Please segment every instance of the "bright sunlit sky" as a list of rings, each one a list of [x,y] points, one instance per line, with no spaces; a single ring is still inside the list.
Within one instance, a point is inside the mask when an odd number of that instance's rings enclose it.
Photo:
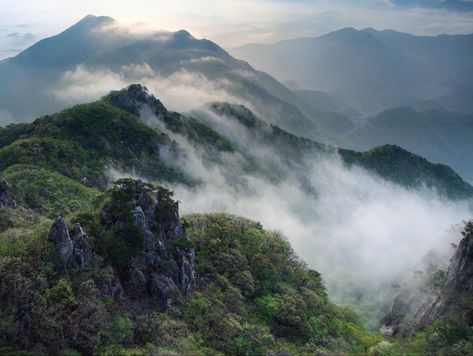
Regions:
[[[208,38],[215,41],[227,49],[251,42],[275,42],[280,40],[305,36],[315,36],[344,27],[390,29],[426,35],[445,33],[473,33],[473,1],[450,0],[446,2],[439,0],[239,0],[137,0],[133,1],[113,0],[27,0],[0,0],[0,58],[10,57],[40,39],[58,33],[89,14],[110,16],[125,24],[144,22],[157,29],[169,30],[188,29],[194,36]]]

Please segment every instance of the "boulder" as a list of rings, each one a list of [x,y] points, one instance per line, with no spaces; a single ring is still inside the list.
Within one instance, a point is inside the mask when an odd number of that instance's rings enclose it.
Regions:
[[[164,188],[156,187],[141,181],[131,180],[122,180],[117,182],[115,188],[119,190],[120,201],[114,201],[102,209],[101,214],[102,225],[107,229],[126,227],[127,224],[132,224],[140,230],[144,239],[143,249],[133,258],[127,271],[121,271],[120,278],[126,296],[133,299],[149,298],[165,309],[174,303],[178,303],[195,289],[196,282],[195,275],[195,254],[184,226],[179,217],[178,203],[171,199],[171,193]],[[122,212],[116,215],[117,210]]]
[[[0,177],[0,207],[15,209],[18,207],[17,203],[9,196],[8,191],[8,184],[6,180],[2,177]]]
[[[92,252],[88,237],[84,232],[80,224],[75,224],[70,234],[66,222],[62,217],[58,217],[51,227],[49,235],[49,239],[53,244],[59,256],[58,268],[63,272],[67,273],[69,270],[78,268],[81,269],[86,268],[90,261],[92,256]]]

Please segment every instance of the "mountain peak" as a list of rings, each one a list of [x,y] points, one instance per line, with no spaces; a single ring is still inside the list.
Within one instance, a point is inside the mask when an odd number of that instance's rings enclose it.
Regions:
[[[347,27],[329,33],[321,36],[320,38],[332,39],[344,41],[368,41],[372,42],[375,38],[370,31],[361,31],[351,27]]]
[[[139,115],[144,108],[149,108],[156,116],[160,117],[166,114],[167,110],[162,103],[151,94],[149,93],[148,89],[140,84],[132,84],[126,88],[118,91],[113,91],[103,98],[106,100],[113,104],[113,105],[137,115]]]
[[[75,24],[76,25],[80,25],[78,24],[91,26],[98,25],[102,25],[104,24],[116,22],[112,17],[106,16],[97,16],[91,14],[87,15]]]

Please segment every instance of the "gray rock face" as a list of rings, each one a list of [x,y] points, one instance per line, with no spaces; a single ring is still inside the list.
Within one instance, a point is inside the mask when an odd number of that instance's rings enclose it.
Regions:
[[[66,223],[63,218],[59,217],[53,224],[50,230],[49,239],[54,245],[58,253],[60,260],[58,268],[63,272],[67,273],[71,269],[79,268],[81,269],[86,267],[90,262],[92,254],[91,247],[87,236],[84,232],[79,224],[75,224],[70,234]]]
[[[0,207],[15,209],[19,206],[17,204],[14,200],[10,198],[7,191],[8,185],[7,181],[2,177],[0,177]]]
[[[156,189],[140,181],[128,181],[128,187],[125,183],[120,189],[127,190],[130,197],[129,201],[120,203],[122,208],[128,212],[129,218],[128,222],[113,217],[112,208],[105,207],[101,213],[102,224],[109,229],[116,227],[123,227],[131,223],[140,229],[144,237],[144,248],[132,261],[128,271],[121,274],[121,283],[126,296],[136,300],[150,298],[165,309],[174,303],[178,303],[195,289],[196,285],[195,272],[195,254],[194,249],[190,247],[190,241],[186,233],[184,226],[180,220],[178,210],[178,203],[172,200],[166,190],[158,188]],[[114,204],[114,209],[118,208]]]
[[[456,252],[451,261],[444,284],[424,300],[420,307],[415,311],[411,327],[411,331],[419,330],[433,322],[437,317],[452,312],[456,314],[455,309],[461,310],[459,314],[469,325],[473,325],[473,305],[462,305],[463,300],[472,298],[473,290],[473,232],[464,236],[458,247]]]
[[[395,298],[391,311],[382,321],[384,328],[395,334],[399,333],[404,335],[408,335],[420,330],[429,325],[439,317],[447,315],[453,315],[456,319],[464,321],[469,325],[473,325],[473,305],[470,304],[473,297],[473,233],[465,233],[450,262],[445,278],[440,286],[433,290],[427,291],[423,291],[417,288],[407,288],[401,291]]]
[[[159,118],[162,118],[167,112],[167,110],[161,102],[148,92],[148,89],[139,84],[134,84],[122,90],[111,92],[107,97],[111,102],[114,105],[130,112],[138,116],[144,108],[152,111],[151,112]]]

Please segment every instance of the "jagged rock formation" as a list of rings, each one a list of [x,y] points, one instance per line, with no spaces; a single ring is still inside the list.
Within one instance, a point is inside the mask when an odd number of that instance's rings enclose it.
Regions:
[[[411,331],[419,330],[433,322],[439,316],[445,316],[454,314],[462,321],[469,325],[473,325],[473,286],[473,231],[464,232],[464,237],[460,243],[455,254],[452,259],[443,285],[431,295],[426,298],[420,306],[414,313],[411,325]]]
[[[108,230],[121,230],[133,234],[135,239],[143,238],[143,246],[136,252],[134,257],[126,268],[121,268],[119,275],[126,296],[132,299],[143,299],[148,298],[159,303],[162,309],[166,309],[172,304],[181,301],[182,297],[189,294],[194,290],[196,285],[195,272],[195,256],[194,249],[190,247],[190,241],[179,218],[178,203],[170,199],[170,192],[162,188],[154,187],[140,181],[120,180],[115,188],[115,193],[121,200],[112,197],[112,202],[104,207],[101,212],[101,223]]]
[[[425,290],[417,283],[413,282],[404,286],[395,298],[390,313],[383,318],[381,331],[385,334],[390,335],[395,334],[408,335],[424,328],[440,317],[451,317],[455,320],[463,322],[469,325],[473,325],[473,228],[471,221],[463,233],[464,237],[457,248],[446,273],[441,271],[441,283],[431,290]]]
[[[81,269],[87,267],[91,260],[92,252],[90,243],[80,224],[75,224],[70,234],[64,218],[58,217],[52,226],[49,235],[49,239],[55,247],[58,254],[58,268],[61,272],[66,273],[72,269],[79,268]]]
[[[0,176],[0,207],[10,208],[12,209],[16,209],[18,205],[17,204],[8,194],[7,187],[8,189],[8,184],[4,178]]]
[[[132,84],[125,89],[118,91],[113,91],[105,98],[108,100],[114,105],[129,112],[138,116],[143,113],[143,110],[150,110],[158,119],[162,119],[167,112],[167,110],[161,102],[149,93],[148,89],[139,84]]]

